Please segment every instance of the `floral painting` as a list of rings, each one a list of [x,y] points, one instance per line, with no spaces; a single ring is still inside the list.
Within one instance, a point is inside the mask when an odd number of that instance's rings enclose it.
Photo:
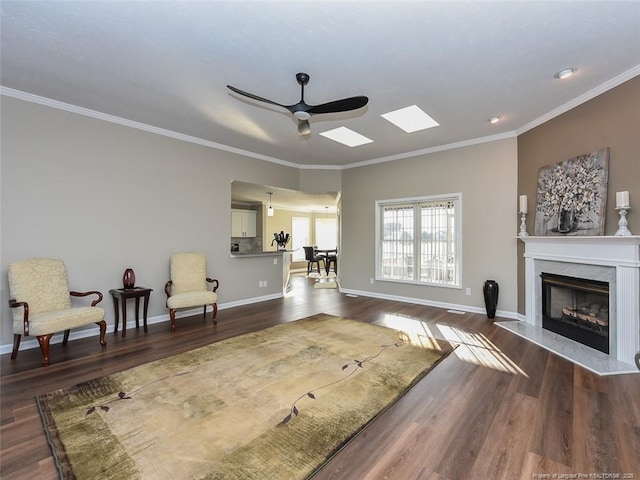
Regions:
[[[540,236],[555,235],[604,235],[604,226],[607,192],[609,147],[541,168],[539,172],[537,190],[537,203],[535,225],[535,234]]]

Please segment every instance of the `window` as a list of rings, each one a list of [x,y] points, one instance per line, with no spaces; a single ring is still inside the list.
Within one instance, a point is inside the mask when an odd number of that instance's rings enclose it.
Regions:
[[[315,227],[316,229],[315,234],[316,246],[320,249],[333,249],[337,248],[337,218],[316,218]]]
[[[302,247],[310,245],[310,223],[309,218],[301,217],[292,217],[292,243],[290,248],[294,251],[292,257],[292,261],[305,261],[305,256],[304,251]]]
[[[376,201],[376,279],[383,280],[453,287],[460,287],[461,244],[461,193],[406,199]]]

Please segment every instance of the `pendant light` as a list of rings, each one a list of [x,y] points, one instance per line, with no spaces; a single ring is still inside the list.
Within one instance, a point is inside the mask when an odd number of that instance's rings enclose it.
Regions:
[[[269,206],[267,210],[267,216],[271,217],[274,216],[274,211],[271,203],[272,193],[273,192],[266,192],[269,196]]]

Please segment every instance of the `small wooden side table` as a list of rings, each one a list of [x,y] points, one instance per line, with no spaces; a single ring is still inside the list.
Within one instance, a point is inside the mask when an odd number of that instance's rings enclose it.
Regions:
[[[140,298],[144,298],[143,309],[143,322],[144,332],[147,333],[147,314],[150,295],[152,289],[141,287],[135,287],[130,289],[113,289],[109,291],[113,298],[115,315],[115,324],[114,333],[117,333],[119,322],[119,300],[121,300],[122,308],[122,337],[126,337],[126,327],[127,323],[126,314],[126,300],[130,298],[135,298],[136,328],[139,328],[139,312]]]

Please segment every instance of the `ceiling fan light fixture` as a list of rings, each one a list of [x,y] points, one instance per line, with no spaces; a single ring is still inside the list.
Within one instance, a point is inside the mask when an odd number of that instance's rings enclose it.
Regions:
[[[565,68],[555,73],[554,76],[557,79],[565,79],[573,75],[577,70],[577,68],[573,67],[568,67],[570,68]]]
[[[300,136],[305,136],[310,134],[311,132],[310,125],[308,120],[299,120],[298,125],[298,132]]]
[[[308,112],[300,110],[293,113],[294,117],[299,120],[308,120],[311,116]]]

